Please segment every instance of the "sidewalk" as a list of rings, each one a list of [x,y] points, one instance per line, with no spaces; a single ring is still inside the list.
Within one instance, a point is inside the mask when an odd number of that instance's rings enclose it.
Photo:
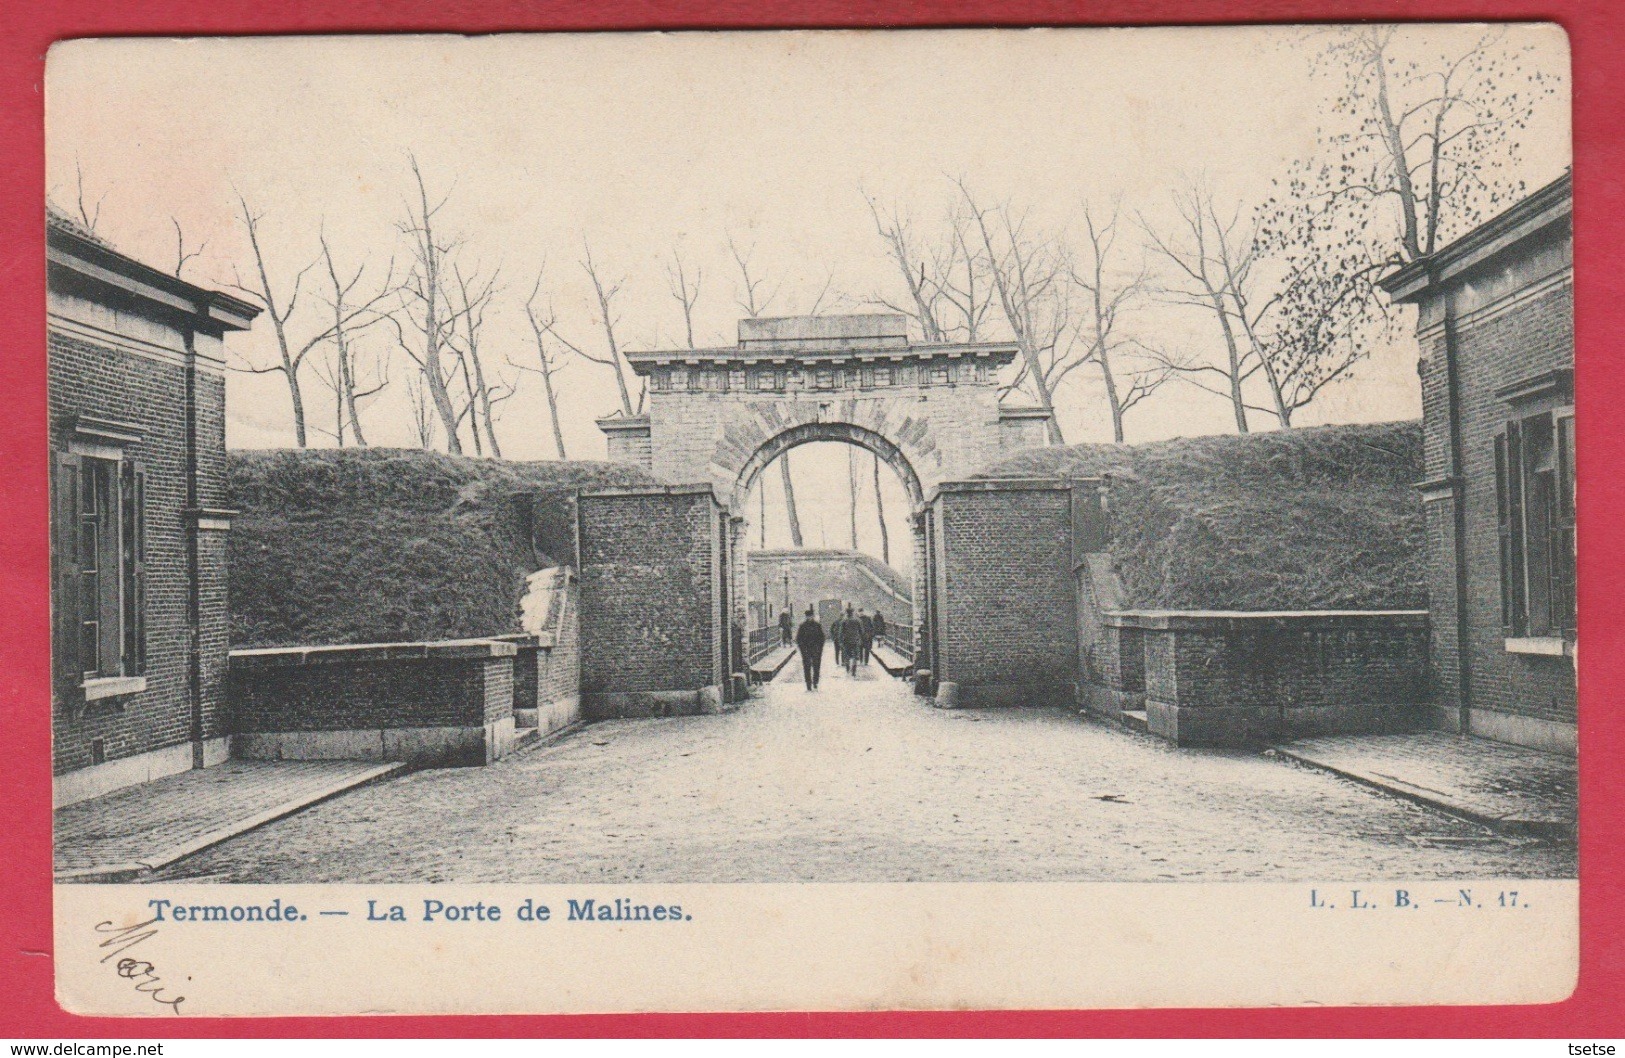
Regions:
[[[1577,765],[1574,758],[1467,736],[1427,732],[1395,735],[1319,737],[1299,740],[1273,748],[1275,753],[1510,834],[1573,839],[1577,821]]]
[[[350,789],[397,772],[404,764],[349,761],[229,761],[211,768],[190,771],[61,808],[54,811],[54,875],[57,882],[119,882],[139,880],[145,874],[205,848]]]

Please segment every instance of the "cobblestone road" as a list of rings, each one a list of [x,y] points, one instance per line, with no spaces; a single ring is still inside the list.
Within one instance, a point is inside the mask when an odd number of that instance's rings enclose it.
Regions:
[[[421,881],[644,882],[1202,880],[1289,880],[1497,876],[1573,877],[1574,853],[1563,846],[1506,839],[1328,774],[1254,753],[1184,750],[1055,710],[941,711],[930,709],[899,682],[868,674],[852,682],[826,661],[824,687],[807,694],[794,665],[760,698],[725,716],[606,722],[488,767],[420,772],[343,795],[174,865],[160,876],[248,882]]]

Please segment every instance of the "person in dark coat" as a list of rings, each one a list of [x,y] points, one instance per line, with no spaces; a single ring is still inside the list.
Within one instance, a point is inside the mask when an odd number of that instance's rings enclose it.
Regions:
[[[805,619],[796,632],[796,644],[800,653],[806,686],[809,691],[816,690],[820,681],[821,673],[821,664],[825,643],[825,631],[815,618],[812,607],[808,607]]]
[[[828,630],[828,637],[833,647],[836,662],[839,667],[845,664],[844,651],[843,629],[845,621],[841,611],[837,610],[835,618]]]
[[[860,660],[862,664],[869,665],[874,637],[874,631],[872,618],[863,612],[861,607],[858,612],[858,619],[861,630],[861,643]]]
[[[878,609],[872,617],[873,637],[875,641],[883,641],[886,631],[886,623],[882,613]]]
[[[781,633],[782,645],[790,645],[793,639],[794,624],[788,606],[781,611],[778,623]]]
[[[849,607],[842,621],[840,639],[842,646],[842,656],[846,670],[851,675],[855,675],[863,650],[863,626]]]

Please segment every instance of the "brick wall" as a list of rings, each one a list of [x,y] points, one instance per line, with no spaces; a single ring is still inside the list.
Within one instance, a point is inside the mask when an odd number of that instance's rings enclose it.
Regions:
[[[480,727],[512,715],[515,690],[511,644],[497,644],[507,649],[494,656],[484,651],[469,657],[382,658],[385,647],[358,647],[352,653],[303,664],[262,664],[256,654],[294,655],[298,650],[241,652],[233,662],[230,684],[235,730],[244,733],[444,727]]]
[[[1180,611],[1120,611],[1106,615],[1106,688],[1126,697],[1142,693],[1149,729],[1182,744],[1241,744],[1321,733],[1358,733],[1409,729],[1422,723],[1427,692],[1427,613],[1420,611],[1309,611],[1290,613]]]
[[[990,481],[944,485],[933,506],[937,522],[939,634],[937,680],[960,684],[963,704],[1038,704],[1051,700],[1071,701],[1077,666],[1077,625],[1072,553],[1070,488],[1062,483]]]
[[[555,634],[553,647],[538,656],[536,700],[542,703],[557,702],[580,694],[579,590],[575,582],[571,581],[564,590],[563,612],[555,626]]]
[[[584,696],[612,693],[687,691],[723,684],[717,633],[722,615],[720,526],[721,511],[709,491],[653,488],[583,494],[579,503],[580,543],[580,686]]]
[[[146,472],[146,689],[137,693],[85,703],[83,709],[59,708],[53,718],[53,772],[59,774],[92,764],[92,741],[103,740],[106,760],[112,761],[187,742],[193,735],[188,666],[187,457],[185,429],[186,387],[183,334],[154,322],[54,292],[47,346],[48,394],[52,452],[67,451],[73,441],[68,423],[78,414],[136,424],[143,437],[123,450],[126,458],[140,460]],[[226,733],[222,692],[228,637],[223,534],[206,532],[200,537],[200,569],[203,736],[210,739]],[[197,378],[199,505],[218,508],[223,500],[224,380],[206,364]],[[96,340],[89,321],[106,330],[106,340]]]

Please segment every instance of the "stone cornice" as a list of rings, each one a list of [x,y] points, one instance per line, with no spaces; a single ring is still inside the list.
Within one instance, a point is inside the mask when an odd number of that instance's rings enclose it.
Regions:
[[[623,354],[638,375],[646,377],[655,366],[701,366],[728,367],[812,365],[928,363],[940,359],[985,359],[999,366],[1013,362],[1020,349],[1013,343],[940,343],[900,346],[866,343],[813,348],[794,344],[751,343],[743,345],[697,349],[630,351]]]

